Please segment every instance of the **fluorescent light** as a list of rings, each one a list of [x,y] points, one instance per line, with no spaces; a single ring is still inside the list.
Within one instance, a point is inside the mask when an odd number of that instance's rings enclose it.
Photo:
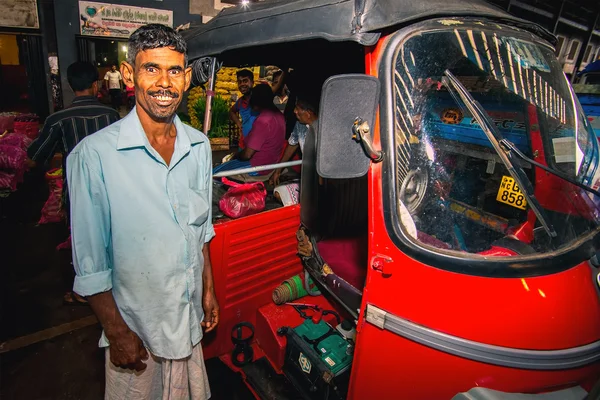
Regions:
[[[127,52],[127,46],[125,45],[122,46],[122,51],[125,52]]]

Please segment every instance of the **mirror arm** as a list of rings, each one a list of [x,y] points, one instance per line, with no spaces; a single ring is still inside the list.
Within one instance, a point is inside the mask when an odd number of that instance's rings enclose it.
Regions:
[[[375,149],[370,131],[368,122],[359,117],[355,119],[352,130],[353,130],[353,139],[361,143],[366,154],[373,162],[378,163],[383,161],[384,156],[383,151]]]

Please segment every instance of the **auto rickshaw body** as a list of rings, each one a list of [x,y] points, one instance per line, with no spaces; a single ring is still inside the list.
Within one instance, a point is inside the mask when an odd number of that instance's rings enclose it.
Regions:
[[[300,205],[278,208],[235,220],[217,220],[211,254],[222,321],[215,335],[205,338],[205,357],[218,356],[242,374],[258,398],[286,398],[276,391],[289,384],[304,398],[394,399],[513,398],[511,393],[537,394],[549,398],[585,398],[600,378],[600,281],[598,268],[589,261],[599,247],[599,144],[553,53],[552,36],[539,27],[477,0],[416,2],[385,0],[273,0],[224,10],[213,21],[185,33],[191,60],[211,56],[228,65],[289,65],[322,88],[318,123],[310,129],[304,146]],[[308,273],[323,295],[297,300],[334,312],[305,319],[293,306],[272,304],[271,293],[282,281],[304,270]],[[253,357],[242,365],[231,356],[240,322],[253,325]],[[339,333],[340,320],[350,320],[355,335],[343,336],[346,357],[321,343]],[[310,238],[314,254],[298,258],[296,232],[300,226]]]

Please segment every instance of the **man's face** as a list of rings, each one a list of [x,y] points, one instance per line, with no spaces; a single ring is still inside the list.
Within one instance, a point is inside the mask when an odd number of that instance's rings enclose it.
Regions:
[[[309,124],[310,122],[310,118],[309,120],[310,115],[310,111],[307,110],[303,108],[298,104],[297,103],[294,109],[294,114],[295,114],[298,121],[303,124]]]
[[[144,112],[155,121],[162,121],[170,119],[175,113],[182,99],[182,95],[189,87],[191,80],[191,68],[185,68],[185,55],[166,47],[140,51],[136,56],[135,69],[133,79],[135,86],[135,94],[138,113]]]
[[[116,69],[116,65],[113,65],[111,68],[112,71],[115,72],[117,68]]]
[[[247,77],[239,77],[237,78],[238,90],[243,94],[241,95],[245,95],[248,94],[251,90],[253,86],[253,80]]]

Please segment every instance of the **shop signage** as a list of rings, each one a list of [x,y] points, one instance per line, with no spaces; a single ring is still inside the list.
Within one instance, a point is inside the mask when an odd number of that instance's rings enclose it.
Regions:
[[[0,26],[5,27],[26,28],[39,29],[39,23],[37,7],[37,0],[5,0],[0,2],[1,8],[0,17]]]
[[[136,7],[117,4],[113,4],[84,1],[79,1],[80,20],[81,34],[88,36],[103,36],[128,38],[135,30],[141,26],[152,23],[158,23],[173,27],[173,11]]]

